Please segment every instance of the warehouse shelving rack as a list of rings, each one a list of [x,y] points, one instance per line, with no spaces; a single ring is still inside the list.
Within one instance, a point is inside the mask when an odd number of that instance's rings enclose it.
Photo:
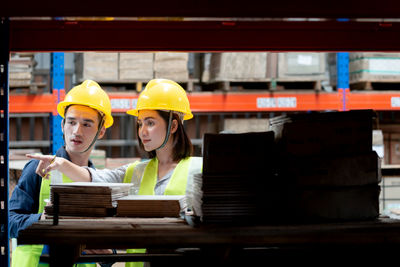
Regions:
[[[264,1],[250,0],[244,5],[242,1],[225,1],[185,2],[173,0],[167,2],[158,0],[137,2],[122,0],[115,0],[112,6],[106,1],[86,1],[70,0],[65,8],[61,9],[57,1],[14,1],[3,3],[0,12],[1,21],[0,28],[1,39],[0,64],[0,127],[1,229],[1,243],[0,266],[9,266],[8,240],[8,114],[24,110],[53,112],[56,96],[52,94],[40,96],[21,98],[9,97],[7,76],[9,51],[57,52],[70,51],[169,51],[346,51],[399,51],[400,43],[400,24],[396,21],[387,21],[383,18],[399,18],[398,2],[390,0],[377,1],[343,0],[328,2],[309,0],[302,1],[290,0],[283,3],[269,1],[267,9]],[[378,110],[399,110],[400,94],[393,92],[350,92],[345,85],[336,93],[297,93],[293,95],[278,92],[259,95],[260,101],[252,94],[237,96],[233,94],[211,95],[191,94],[195,112],[212,111],[209,103],[203,101],[212,101],[218,107],[212,110],[224,112],[237,109],[258,111],[291,110],[342,110],[364,108],[372,108]],[[76,19],[54,20],[48,18],[55,15],[62,17],[92,16],[137,17],[198,17],[215,18],[207,20],[124,20],[106,21],[102,20],[80,21]],[[316,18],[324,18],[317,20],[278,20],[262,18]],[[278,97],[282,97],[281,103],[291,103],[292,107],[286,106],[280,110]],[[377,20],[368,20],[361,22],[355,18],[381,18]],[[7,20],[7,17],[20,17],[24,19]],[[337,21],[340,17],[351,18],[351,20]],[[48,17],[37,21],[31,17]],[[261,107],[256,103],[264,103]]]

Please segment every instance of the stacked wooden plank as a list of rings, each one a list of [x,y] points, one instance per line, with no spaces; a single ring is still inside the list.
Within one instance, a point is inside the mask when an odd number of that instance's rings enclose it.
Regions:
[[[10,88],[17,87],[30,87],[32,80],[32,74],[34,62],[33,53],[13,53],[11,56],[9,66],[9,84]]]
[[[51,201],[54,205],[44,207],[47,214],[52,215],[58,210],[58,214],[62,216],[73,216],[98,217],[111,216],[115,214],[117,203],[117,199],[128,195],[132,184],[114,183],[95,183],[76,182],[72,183],[51,184]],[[57,205],[57,201],[55,197],[56,193],[58,197],[58,208],[55,206]]]
[[[376,152],[372,150],[372,121],[374,114],[369,109],[364,111],[332,112],[292,115],[288,117],[272,120],[272,128],[276,125],[280,155],[279,178],[286,181],[290,195],[289,201],[293,217],[300,221],[311,221],[362,220],[376,218],[379,214],[379,198],[380,188],[378,184],[381,180],[380,167],[380,162]]]
[[[203,171],[202,180],[198,176],[194,182],[194,189],[191,191],[198,191],[192,196],[188,198],[189,205],[193,205],[195,211],[200,209],[196,203],[201,203],[201,218],[204,223],[259,223],[267,218],[272,219],[272,217],[276,218],[274,202],[275,203],[277,196],[274,185],[275,181],[274,156],[274,135],[272,131],[266,132],[234,134],[206,134],[204,137],[204,152]],[[190,198],[196,198],[195,202]],[[198,192],[201,187],[201,193]]]
[[[179,217],[180,215],[181,205],[184,205],[184,196],[168,195],[130,195],[117,199],[117,211],[116,215],[120,217]]]

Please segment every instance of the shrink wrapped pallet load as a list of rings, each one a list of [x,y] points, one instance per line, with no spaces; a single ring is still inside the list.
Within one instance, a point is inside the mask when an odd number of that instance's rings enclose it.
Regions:
[[[350,84],[364,82],[400,82],[400,53],[350,53],[349,58],[349,64]],[[371,85],[364,89],[372,89]]]
[[[154,59],[154,78],[164,78],[173,80],[177,82],[186,82],[189,80],[188,63],[188,53],[176,52],[177,53],[171,52],[156,52]]]
[[[326,53],[304,53],[290,52],[288,53],[279,53],[278,58],[278,81],[313,81],[322,80],[326,78],[325,64],[326,58]]]
[[[209,69],[209,82],[234,81],[267,81],[267,53],[262,52],[238,53],[215,53],[211,54]]]
[[[119,53],[119,80],[124,81],[145,81],[153,79],[154,75],[153,67],[154,63],[154,53]]]

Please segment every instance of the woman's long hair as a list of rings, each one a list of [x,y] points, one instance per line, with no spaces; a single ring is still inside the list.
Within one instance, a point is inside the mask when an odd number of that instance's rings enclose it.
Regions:
[[[193,151],[193,147],[190,138],[188,137],[181,120],[178,114],[174,113],[171,121],[176,120],[178,124],[178,127],[176,131],[170,138],[173,138],[173,160],[177,162],[183,159],[192,155]],[[156,110],[158,113],[166,123],[168,128],[169,116],[170,111],[164,111]],[[137,134],[139,141],[139,146],[144,150],[143,144],[139,136],[139,126],[137,122]],[[152,158],[156,157],[156,151],[155,150],[148,152],[149,157]]]

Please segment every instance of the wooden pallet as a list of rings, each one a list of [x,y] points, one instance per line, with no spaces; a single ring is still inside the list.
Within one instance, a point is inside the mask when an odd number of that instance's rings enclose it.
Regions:
[[[400,90],[400,80],[386,81],[380,81],[373,80],[369,81],[364,81],[354,82],[350,84],[350,89],[355,90]]]
[[[134,90],[139,93],[144,89],[149,80],[103,80],[105,81],[98,80],[100,81],[96,81],[104,88],[113,88],[118,89],[118,91],[130,90]],[[190,79],[187,81],[175,81],[178,83],[186,90],[190,92],[196,90],[195,85],[197,82],[198,84],[198,79]]]
[[[264,81],[240,81],[242,82],[234,81],[223,81],[211,83],[203,85],[203,90],[207,91],[220,90],[228,92],[231,91],[254,90],[269,90],[273,91],[278,90],[294,90],[298,89],[302,90],[307,89],[319,91],[322,89],[321,80],[305,81],[281,81],[277,80],[277,81],[269,79]]]

